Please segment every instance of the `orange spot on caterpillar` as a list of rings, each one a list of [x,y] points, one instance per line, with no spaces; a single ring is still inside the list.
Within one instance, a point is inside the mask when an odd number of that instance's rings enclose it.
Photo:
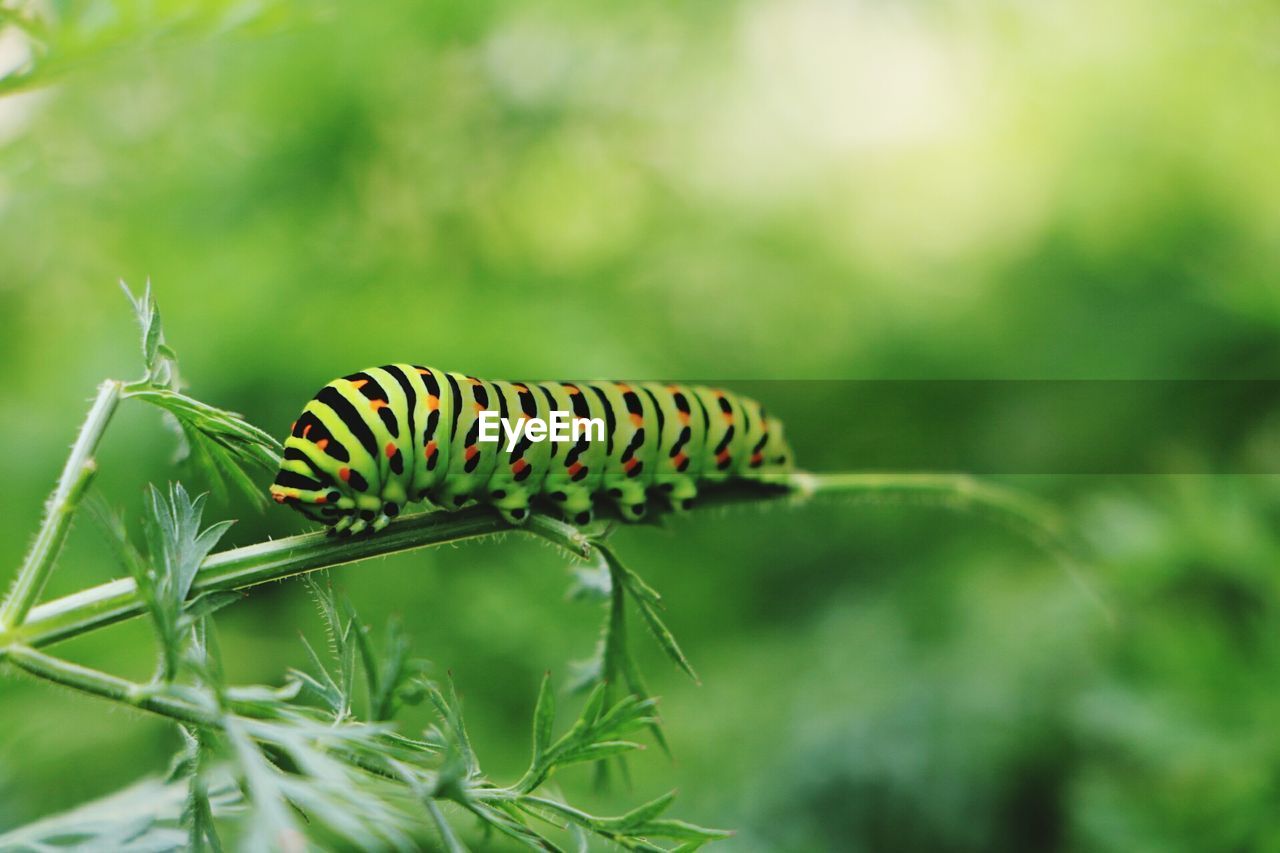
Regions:
[[[680,468],[688,458],[687,454],[682,452],[672,458],[673,467]]]
[[[483,382],[477,378],[473,377],[468,377],[470,382],[474,385],[479,385]]]
[[[722,464],[728,461],[732,457],[727,449],[719,453],[715,458],[717,463]]]
[[[367,384],[368,380],[364,379],[354,380],[350,381],[351,386],[355,389],[359,389]]]
[[[297,421],[295,420],[293,423],[292,421],[289,431],[291,434],[296,428]]]
[[[521,392],[525,392],[529,390],[527,385],[520,383],[514,383],[514,387]]]
[[[318,450],[325,451],[329,443],[329,439],[323,438],[314,443]]]
[[[632,457],[625,462],[622,467],[624,471],[629,472],[638,464],[639,464],[639,460],[634,457]]]
[[[516,474],[520,473],[530,465],[525,459],[519,459],[511,467],[512,472]]]
[[[323,494],[314,497],[314,504],[327,504],[327,496]]]
[[[350,468],[346,467],[341,467],[338,473],[340,479],[344,482],[348,482],[350,478],[351,474]]]
[[[474,405],[476,411],[481,412],[485,411],[485,406],[477,402]]]
[[[307,423],[304,427],[302,434],[303,439],[307,438],[310,431],[313,425],[312,423]]]
[[[273,492],[272,495],[273,498],[276,503],[284,503],[286,499],[285,493],[279,492]]]
[[[397,448],[394,442],[388,442],[384,449],[385,455],[389,458],[393,457],[397,451]]]
[[[567,471],[570,476],[576,475],[582,468],[582,463],[575,461],[573,464],[567,467]]]
[[[727,423],[732,423],[734,419],[733,412],[722,412],[723,417]]]
[[[431,371],[425,368],[417,368],[417,372],[421,375],[430,375]]]
[[[427,407],[429,411],[436,411],[439,407],[439,398],[436,396],[429,396],[427,403]]]
[[[389,402],[382,400],[371,400],[370,403],[370,408],[375,412],[385,407],[389,406]]]
[[[424,449],[424,454],[425,458],[430,459],[437,451],[437,442],[433,440],[434,441],[429,442]]]
[[[570,396],[575,396],[581,393],[580,389],[576,386],[570,385],[566,386],[568,392]]]
[[[623,383],[617,383],[617,389],[623,393],[628,393],[632,390],[630,386]]]
[[[761,452],[757,452],[752,455],[750,459],[750,463],[753,467],[761,465],[763,461],[763,455]]]
[[[464,454],[465,460],[469,461],[479,452],[479,448],[475,445],[471,445],[466,448]]]
[[[678,413],[680,419],[682,423],[687,425],[690,422],[691,414],[690,412],[680,411]]]
[[[638,413],[631,414],[631,420],[634,426],[638,427],[642,427],[644,424],[644,420],[643,415]]]

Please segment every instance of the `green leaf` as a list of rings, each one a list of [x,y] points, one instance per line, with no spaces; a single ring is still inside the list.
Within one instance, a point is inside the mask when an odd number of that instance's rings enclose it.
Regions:
[[[214,853],[221,853],[222,847],[214,822],[213,813],[203,772],[203,768],[206,750],[202,732],[194,727],[181,727],[186,745],[189,758],[187,777],[188,785],[188,796],[183,809],[181,821],[188,831],[188,848],[194,851],[210,850]]]
[[[369,628],[359,618],[352,604],[344,596],[342,604],[352,629],[352,635],[359,653],[365,678],[367,692],[370,708],[370,718],[374,720],[387,719],[382,713],[384,698],[384,688],[382,682],[382,671],[369,634]]]
[[[201,593],[189,598],[186,608],[186,615],[193,619],[199,619],[212,614],[231,604],[244,600],[245,594],[234,591],[211,591]]]
[[[653,719],[652,712],[657,704],[655,699],[641,697],[633,694],[625,697],[595,721],[593,729],[601,737],[614,737],[634,731],[642,727]]]
[[[551,686],[550,672],[547,672],[542,681],[535,709],[533,729],[533,761],[535,765],[539,762],[551,747],[555,713],[555,701],[554,692]]]
[[[186,847],[189,834],[179,825],[180,815],[186,794],[186,782],[169,782],[151,777],[68,811],[47,816],[29,824],[0,831],[0,850],[28,851],[47,850],[171,850]],[[224,803],[233,795],[234,791],[218,790],[217,796]]]
[[[625,830],[645,824],[657,818],[671,806],[675,798],[675,792],[671,791],[620,816],[604,822],[621,830]]]
[[[393,719],[403,704],[418,704],[426,694],[420,678],[430,667],[427,661],[410,657],[409,640],[399,619],[394,617],[387,622],[383,647],[380,656],[372,641],[369,628],[361,622],[352,605],[344,599],[342,603],[348,616],[365,675],[369,701],[369,718],[376,721]]]
[[[193,500],[180,483],[173,483],[166,494],[148,484],[145,500],[147,512],[143,520],[143,532],[147,547],[146,561],[122,538],[120,551],[134,576],[139,591],[152,617],[161,646],[162,675],[167,681],[176,677],[182,652],[191,644],[190,630],[195,617],[189,614],[184,617],[188,596],[198,569],[232,523],[227,521],[218,522],[202,530],[201,523],[205,496],[200,495]],[[115,530],[116,538],[123,537],[123,522]],[[197,608],[197,612],[208,610],[209,601]]]
[[[672,634],[656,611],[655,604],[658,599],[657,593],[630,570],[626,568],[609,548],[597,543],[597,547],[609,566],[612,573],[615,585],[625,587],[632,595],[648,628],[670,659],[696,682],[700,680]]]
[[[443,727],[441,731],[446,745],[455,747],[467,774],[478,772],[478,765],[460,711],[460,704],[451,674],[449,674],[447,696],[434,683],[428,686],[428,695],[440,718]]]
[[[163,343],[163,333],[158,308],[153,297],[149,279],[141,297],[135,297],[125,282],[121,281],[120,286],[133,307],[135,315],[141,330],[141,341],[144,364],[149,380],[154,381],[159,364],[160,349]],[[171,361],[174,357],[172,350],[165,346],[165,358]]]
[[[136,578],[145,571],[145,560],[129,539],[127,528],[122,515],[103,498],[100,492],[92,492],[85,500],[83,506],[106,540],[114,556],[122,569],[130,576]]]
[[[534,849],[560,852],[561,848],[514,817],[489,805],[482,803],[468,805],[469,809],[488,825]]]
[[[245,421],[241,415],[212,406],[167,387],[144,384],[128,387],[126,396],[143,400],[164,410],[175,420],[184,443],[185,459],[204,473],[215,487],[221,489],[228,482],[258,502],[265,501],[264,491],[255,486],[247,471],[253,469],[272,471],[278,468],[283,448],[273,436]]]
[[[609,546],[603,542],[593,540],[593,545],[601,556],[610,573],[611,577],[615,579],[619,574],[623,579],[628,589],[638,601],[642,601],[654,606],[660,606],[661,598],[659,593],[645,582],[641,577],[621,562]]]
[[[649,629],[669,658],[695,682],[700,683],[699,678],[677,642],[673,634],[650,605],[644,602],[640,602],[641,615]]]
[[[644,749],[643,745],[628,741],[602,741],[597,743],[590,744],[568,751],[557,757],[557,765],[564,765],[601,760],[625,753]]]
[[[709,841],[730,837],[733,833],[725,830],[711,829],[698,826],[687,822],[670,819],[663,819],[650,821],[638,827],[634,827],[632,831],[641,832],[645,835],[672,839],[673,840],[704,843]]]
[[[578,722],[577,726],[585,726],[587,722],[592,721],[598,717],[604,704],[606,697],[606,685],[600,684],[592,691],[587,700]]]
[[[346,718],[347,701],[340,685],[336,682],[323,662],[310,643],[303,636],[301,640],[317,676],[301,670],[290,670],[290,675],[301,683],[304,690],[309,692],[320,700],[336,721]]]

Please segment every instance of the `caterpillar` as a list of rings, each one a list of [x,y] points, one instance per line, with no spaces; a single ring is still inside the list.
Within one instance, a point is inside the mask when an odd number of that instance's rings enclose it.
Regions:
[[[328,383],[307,403],[285,442],[280,470],[269,490],[273,498],[344,535],[385,528],[409,502],[424,501],[449,511],[473,502],[492,504],[510,524],[521,524],[531,512],[531,501],[546,503],[572,524],[589,524],[598,500],[611,500],[623,520],[643,519],[651,503],[675,512],[689,508],[701,484],[737,479],[768,483],[780,481],[791,468],[792,454],[784,438],[782,424],[753,399],[709,387],[649,382],[497,382],[410,364],[390,364],[357,372]],[[603,424],[603,429],[535,440],[533,428],[516,438],[500,431],[501,441],[481,440],[483,427],[494,424],[493,414],[508,424],[531,425],[534,418],[549,422],[559,413],[576,425]]]

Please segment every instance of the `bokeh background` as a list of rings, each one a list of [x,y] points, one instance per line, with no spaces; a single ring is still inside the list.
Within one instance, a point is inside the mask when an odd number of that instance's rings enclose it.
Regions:
[[[116,280],[151,281],[191,392],[279,434],[323,382],[366,365],[406,359],[492,376],[756,379],[1271,379],[1280,363],[1280,11],[1272,2],[747,0],[725,3],[209,3],[51,1],[38,7],[48,31],[0,27],[0,410],[4,479],[0,567],[17,566],[96,382],[138,373],[136,334]],[[587,771],[561,779],[585,804],[609,812],[678,786],[677,816],[738,831],[725,850],[990,849],[1206,850],[1275,848],[1280,788],[1277,478],[1280,421],[1254,406],[1229,447],[1160,443],[1177,476],[1037,471],[1004,480],[1058,504],[1085,548],[1084,571],[1115,618],[1109,618],[1041,551],[983,515],[914,504],[834,502],[707,514],[617,535],[619,551],[667,597],[670,623],[704,680],[694,686],[637,635],[675,754],[632,761],[633,791],[592,792]],[[553,551],[513,538],[378,560],[334,573],[370,622],[401,614],[419,652],[456,677],[482,760],[502,780],[523,768],[533,701],[544,669],[562,684],[596,639],[598,612],[565,599],[568,567]],[[178,743],[167,725],[8,676],[0,682],[0,829],[73,805],[163,768]],[[790,412],[800,462],[815,470],[871,469],[954,434],[1045,434],[1044,423],[1000,417],[958,399],[910,432],[877,430],[877,411],[795,405]],[[262,588],[217,620],[234,679],[277,683],[318,623],[299,583]],[[155,411],[124,405],[101,452],[100,491],[136,517],[143,484],[182,476]],[[69,656],[139,679],[152,670],[150,629],[140,620],[59,647]],[[1051,432],[1055,443],[1148,449],[1147,430],[1082,405]],[[49,593],[64,594],[119,574],[87,522],[75,531]],[[210,513],[240,519],[225,541],[239,545],[302,530],[298,517],[232,496]],[[865,436],[860,459],[829,434]],[[1223,420],[1223,410],[1190,410],[1182,418]]]

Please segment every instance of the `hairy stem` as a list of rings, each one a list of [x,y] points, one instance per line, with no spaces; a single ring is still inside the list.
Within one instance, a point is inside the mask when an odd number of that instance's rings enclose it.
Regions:
[[[198,725],[217,727],[221,725],[217,717],[178,699],[163,695],[136,683],[118,677],[47,655],[29,647],[19,645],[6,648],[6,660],[29,674],[74,690],[103,698],[180,721]]]
[[[589,541],[573,527],[535,514],[523,528],[513,528],[487,507],[473,507],[459,511],[424,513],[401,519],[377,535],[342,539],[314,532],[211,554],[203,563],[192,586],[191,596],[242,589],[304,573],[413,549],[522,530],[550,539],[579,557],[589,555]],[[965,475],[933,474],[813,474],[798,472],[785,481],[765,491],[749,484],[733,483],[707,489],[699,499],[699,506],[725,505],[764,498],[805,497],[818,494],[842,494],[884,496],[920,496],[945,502],[991,509],[1043,543],[1057,542],[1054,518],[1031,499],[1015,491],[978,481]],[[42,646],[136,616],[145,610],[132,579],[120,579],[34,607],[24,624],[0,632],[0,660],[9,644]]]
[[[0,608],[0,636],[10,627],[22,624],[41,592],[53,569],[59,552],[69,530],[72,517],[96,469],[92,456],[121,397],[121,383],[109,379],[99,387],[98,394],[81,428],[55,489],[46,506],[46,512],[36,538],[26,556],[13,586]]]

